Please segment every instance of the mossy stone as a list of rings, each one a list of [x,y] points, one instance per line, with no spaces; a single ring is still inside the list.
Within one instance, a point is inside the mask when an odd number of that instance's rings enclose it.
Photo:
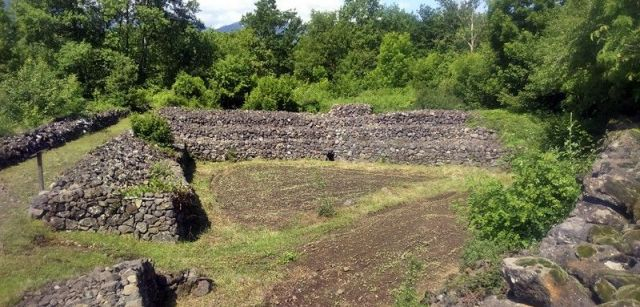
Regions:
[[[582,259],[586,259],[591,257],[595,255],[597,252],[591,245],[581,245],[577,247],[576,252],[576,256]]]
[[[605,274],[601,277],[605,279],[609,282],[615,287],[620,288],[624,286],[631,285],[640,285],[640,275],[624,272],[620,272],[610,271]]]
[[[640,301],[640,285],[627,285],[620,288],[615,292],[614,296],[617,300],[630,299],[636,300]]]
[[[619,250],[623,251],[628,250],[628,245],[623,242],[622,238],[622,234],[611,226],[600,225],[596,225],[591,228],[589,235],[589,241],[594,244],[601,245],[607,245],[612,246]]]
[[[561,267],[554,263],[544,258],[530,257],[532,258],[527,258],[519,259],[516,264],[523,267],[540,266],[549,269],[549,273],[552,277],[556,283],[561,284],[565,283],[568,279],[568,275]]]
[[[617,301],[612,301],[598,306],[605,307],[640,307],[640,301],[634,300],[615,300]]]
[[[528,257],[530,258],[524,258],[517,260],[516,265],[524,267],[527,267],[539,265],[544,267],[547,268],[554,268],[558,267],[557,265],[548,260],[544,258],[532,257]]]
[[[635,241],[640,241],[640,230],[631,230],[624,233],[622,238],[624,242],[628,243],[626,244],[631,244]]]
[[[598,279],[594,285],[593,289],[598,298],[599,298],[601,302],[605,303],[610,301],[614,299],[614,295],[616,290],[617,290],[611,283],[606,280],[602,279]]]

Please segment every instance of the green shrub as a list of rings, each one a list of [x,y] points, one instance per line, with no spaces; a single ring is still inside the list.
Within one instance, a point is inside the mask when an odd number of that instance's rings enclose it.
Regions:
[[[399,307],[407,307],[422,306],[416,287],[416,282],[420,273],[424,270],[424,265],[411,254],[408,259],[406,276],[400,287],[394,291],[394,306]]]
[[[190,75],[184,72],[180,72],[177,77],[172,87],[173,92],[177,95],[183,97],[187,99],[198,99],[203,96],[206,91],[206,87],[204,81],[199,77],[190,76]]]
[[[569,161],[561,160],[558,153],[551,152],[534,154],[519,158],[513,161],[514,180],[512,186],[506,187],[496,179],[488,179],[475,187],[468,201],[469,208],[468,217],[470,225],[478,239],[501,242],[515,246],[524,247],[543,237],[552,226],[566,217],[570,211],[580,192],[580,187],[575,178],[575,166]]]
[[[461,99],[456,96],[452,94],[442,90],[424,87],[416,90],[416,101],[414,105],[414,109],[442,109],[449,110],[462,109],[466,109],[467,107]]]
[[[156,143],[162,146],[170,146],[173,142],[173,136],[172,136],[169,124],[166,120],[160,116],[155,114],[147,113],[148,114],[134,115],[131,120],[131,124],[135,135],[140,138],[148,141]]]
[[[199,77],[191,76],[183,72],[181,72],[177,77],[175,82],[172,87],[172,93],[170,93],[166,96],[166,100],[161,102],[168,106],[208,107],[206,108],[218,107],[220,96],[215,94],[220,92],[206,88],[204,81]]]
[[[296,87],[296,81],[292,78],[288,76],[284,76],[279,78],[272,76],[268,76],[259,79],[256,86],[249,95],[243,107],[244,109],[274,111],[297,111],[298,107],[293,96],[293,92]]]
[[[58,77],[56,71],[45,62],[41,60],[27,60],[25,64],[16,72],[10,75],[0,83],[0,113],[17,125],[27,128],[33,127],[55,118],[79,114],[84,108],[84,101],[80,84],[73,75],[63,78]]]
[[[547,126],[545,127],[546,137],[544,145],[546,149],[561,151],[568,158],[576,160],[587,157],[593,153],[595,146],[593,138],[582,126],[578,121],[574,120],[573,115],[571,113],[560,116],[547,116]]]
[[[318,209],[318,215],[321,217],[326,217],[328,218],[336,216],[337,213],[334,205],[331,201],[325,200]]]
[[[330,100],[333,96],[330,90],[331,85],[328,80],[325,79],[320,82],[300,85],[294,89],[293,94],[294,99],[299,107],[300,111],[316,113],[320,111],[322,102]]]

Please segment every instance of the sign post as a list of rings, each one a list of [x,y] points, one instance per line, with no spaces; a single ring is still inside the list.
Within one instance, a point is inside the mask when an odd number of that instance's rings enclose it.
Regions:
[[[38,169],[39,185],[40,191],[42,191],[45,189],[44,182],[43,168],[42,151],[37,153],[37,165]]]

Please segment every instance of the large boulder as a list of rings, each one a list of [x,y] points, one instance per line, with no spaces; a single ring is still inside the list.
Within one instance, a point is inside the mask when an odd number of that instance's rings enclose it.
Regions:
[[[584,179],[584,199],[590,202],[597,203],[612,207],[620,212],[629,215],[635,222],[640,216],[640,132],[636,129],[629,129],[610,134],[610,140],[605,150],[601,155],[599,160],[594,165],[592,174]]]
[[[520,258],[507,258],[503,260],[503,266],[502,271],[504,276],[510,287],[510,293],[516,301],[535,306],[593,306],[594,304],[590,298],[590,293],[580,283],[567,273],[558,265],[547,259],[539,257],[524,257]]]

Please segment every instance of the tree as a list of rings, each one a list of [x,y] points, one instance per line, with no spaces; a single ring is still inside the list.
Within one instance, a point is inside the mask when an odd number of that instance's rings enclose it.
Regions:
[[[43,60],[34,60],[30,59],[16,72],[0,83],[0,113],[6,118],[25,127],[35,126],[45,121],[64,116],[76,114],[84,109],[81,86],[73,75],[62,78],[58,77],[57,72]]]
[[[0,0],[0,75],[8,70],[8,66],[13,58],[12,48],[15,43],[15,30],[14,26],[6,12],[4,2]]]
[[[384,87],[403,87],[408,83],[411,77],[411,66],[414,60],[414,47],[408,33],[392,33],[385,34],[380,48],[380,52],[377,58],[377,64],[376,68],[371,75],[375,84]]]
[[[295,65],[294,74],[298,79],[310,82],[318,82],[324,78],[333,79],[337,71],[338,62],[345,57],[349,49],[349,38],[350,34],[342,24],[338,24],[338,17],[336,12],[318,12],[314,11],[311,15],[311,19],[307,25],[306,30],[295,49],[293,54]]]
[[[277,7],[275,0],[260,0],[255,3],[256,10],[242,17],[242,23],[248,28],[253,29],[256,35],[265,46],[274,56],[273,60],[267,62],[267,67],[277,74],[283,74],[293,72],[294,65],[291,57],[294,48],[303,30],[302,21],[297,15],[296,11],[280,11]]]
[[[295,80],[289,76],[283,76],[279,78],[272,76],[266,76],[258,80],[257,85],[251,92],[243,108],[253,110],[280,111],[297,111],[298,107],[294,99],[293,93],[296,86]]]

